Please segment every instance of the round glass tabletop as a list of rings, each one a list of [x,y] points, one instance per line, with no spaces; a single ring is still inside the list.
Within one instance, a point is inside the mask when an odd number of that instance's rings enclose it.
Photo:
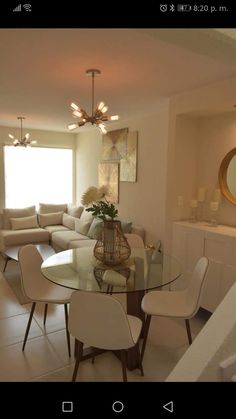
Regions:
[[[41,270],[44,276],[52,282],[62,286],[76,290],[80,290],[109,293],[123,293],[148,290],[162,287],[174,281],[181,275],[182,271],[181,265],[179,261],[170,255],[162,254],[161,263],[149,263],[145,249],[139,248],[132,248],[130,257],[126,262],[119,266],[112,267],[104,265],[95,258],[93,252],[93,247],[81,247],[83,248],[72,249],[61,252],[51,256],[41,264]]]

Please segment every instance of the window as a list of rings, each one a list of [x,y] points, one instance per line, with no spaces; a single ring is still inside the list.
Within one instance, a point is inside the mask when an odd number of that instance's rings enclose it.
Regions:
[[[36,147],[22,147],[4,146],[5,193],[5,207],[19,208],[35,204],[37,207],[39,202],[54,203],[72,203],[72,183],[73,185],[72,174],[73,170],[72,165],[73,158],[71,149],[44,148]]]

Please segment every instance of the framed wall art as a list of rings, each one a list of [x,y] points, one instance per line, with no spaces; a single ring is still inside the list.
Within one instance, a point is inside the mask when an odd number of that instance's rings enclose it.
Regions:
[[[137,131],[135,132],[129,132],[127,135],[127,151],[126,156],[120,159],[120,181],[131,182],[136,182],[137,178],[137,147],[138,137],[138,133]]]
[[[114,203],[118,203],[119,201],[119,165],[118,163],[110,162],[106,162],[102,163],[99,163],[98,168],[98,183],[99,187],[103,186],[104,185],[108,187],[109,191],[109,196],[107,197],[110,202]]]
[[[126,157],[127,153],[127,142],[128,128],[123,128],[125,129],[122,129],[111,131],[104,135],[103,136],[102,158],[102,160],[108,161],[112,161],[119,160]]]

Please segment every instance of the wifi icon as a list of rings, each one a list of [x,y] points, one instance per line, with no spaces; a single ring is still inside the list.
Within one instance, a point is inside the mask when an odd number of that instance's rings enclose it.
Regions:
[[[24,4],[23,7],[27,12],[31,12],[32,11],[31,6],[32,8],[31,4]]]

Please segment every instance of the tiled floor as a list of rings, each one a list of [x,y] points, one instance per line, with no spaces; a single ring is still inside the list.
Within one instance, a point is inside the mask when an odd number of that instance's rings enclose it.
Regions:
[[[63,306],[50,306],[45,329],[42,320],[44,305],[36,305],[36,310],[32,324],[31,329],[24,353],[22,351],[22,343],[31,305],[20,305],[12,290],[0,272],[0,381],[70,381],[74,365],[74,359],[68,357],[64,323],[64,313]],[[141,377],[139,370],[128,371],[128,381],[164,381],[167,376],[188,347],[184,322],[169,319],[153,318],[151,324],[149,338],[143,363],[145,377]],[[122,374],[120,362],[112,353],[107,353],[97,356],[94,365],[90,360],[82,362],[80,368],[77,381],[122,381]],[[193,337],[199,332],[209,316],[203,309],[191,322]],[[7,269],[11,269],[11,263],[16,263],[11,261]],[[0,270],[2,267],[2,260],[0,260]]]

